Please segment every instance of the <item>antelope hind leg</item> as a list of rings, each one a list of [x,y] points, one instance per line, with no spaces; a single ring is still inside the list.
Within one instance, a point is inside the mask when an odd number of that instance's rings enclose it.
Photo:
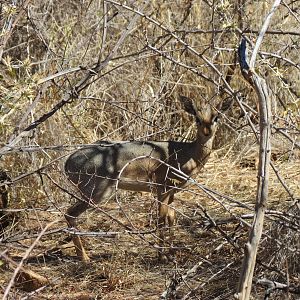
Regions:
[[[89,206],[88,202],[84,201],[78,201],[72,206],[68,209],[66,214],[65,215],[67,222],[70,227],[76,228],[76,218],[89,207]],[[91,260],[90,259],[85,250],[83,246],[83,243],[80,237],[76,235],[73,235],[72,240],[74,244],[76,253],[79,259],[84,262],[88,262]]]

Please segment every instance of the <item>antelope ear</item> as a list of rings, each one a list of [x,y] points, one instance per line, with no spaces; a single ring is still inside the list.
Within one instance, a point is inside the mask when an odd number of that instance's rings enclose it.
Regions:
[[[232,106],[233,102],[233,98],[229,97],[231,98],[227,98],[220,102],[216,107],[217,110],[223,113],[225,112]]]
[[[180,100],[184,107],[185,111],[192,115],[197,116],[197,114],[195,106],[193,100],[192,100],[189,98],[185,96],[180,95]]]

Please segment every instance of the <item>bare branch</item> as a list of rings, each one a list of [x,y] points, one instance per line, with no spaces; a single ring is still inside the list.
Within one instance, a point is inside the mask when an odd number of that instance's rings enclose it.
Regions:
[[[260,141],[259,158],[258,177],[256,201],[256,215],[249,236],[249,240],[245,246],[245,252],[244,257],[237,294],[235,296],[236,299],[243,300],[248,300],[250,297],[252,281],[258,248],[263,229],[263,225],[267,199],[268,195],[268,190],[269,170],[271,151],[270,145],[271,127],[271,115],[270,100],[267,85],[265,81],[249,68],[247,62],[245,62],[246,56],[242,53],[240,53],[240,63],[243,75],[255,89],[259,100],[260,116]],[[245,52],[246,44],[244,40],[240,48],[240,52]],[[254,66],[255,60],[255,56],[252,55],[252,66]]]

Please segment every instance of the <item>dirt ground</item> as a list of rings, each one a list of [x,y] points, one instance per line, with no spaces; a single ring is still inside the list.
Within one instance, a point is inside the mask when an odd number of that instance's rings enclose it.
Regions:
[[[47,278],[48,282],[34,291],[25,291],[26,284],[19,285],[14,284],[9,293],[9,299],[123,299],[158,299],[171,287],[175,290],[173,299],[232,299],[237,286],[243,253],[243,247],[248,235],[248,224],[252,222],[256,191],[256,171],[255,160],[251,158],[233,160],[215,152],[203,171],[197,178],[197,182],[218,192],[211,197],[202,191],[199,186],[192,186],[186,190],[177,194],[174,205],[177,211],[178,222],[174,230],[174,241],[167,232],[166,251],[166,260],[159,261],[157,255],[156,208],[155,196],[150,194],[122,192],[118,194],[118,202],[101,203],[98,210],[90,210],[81,217],[79,227],[82,232],[103,232],[116,233],[113,237],[105,237],[97,235],[85,237],[85,247],[91,258],[91,263],[83,263],[78,260],[69,234],[63,231],[66,227],[62,214],[69,204],[66,200],[63,204],[54,198],[52,203],[43,203],[38,201],[24,212],[17,213],[13,225],[7,227],[0,251],[6,251],[6,255],[15,262],[19,263],[42,229],[53,220],[62,220],[49,227],[48,232],[36,244],[27,259],[23,262],[23,266]],[[278,180],[275,173],[271,171],[269,191],[269,204],[254,280],[264,277],[280,282],[286,282],[286,275],[291,285],[299,285],[299,232],[292,230],[292,217],[299,218],[299,210],[293,211],[293,201]],[[300,190],[299,184],[300,180],[299,159],[281,159],[274,161],[283,180],[288,180],[288,187],[299,200]],[[1,290],[5,291],[13,275],[16,266],[2,260],[0,282]],[[271,299],[298,299],[292,294],[281,291],[273,292]],[[255,283],[253,293],[255,299],[262,299],[265,289]],[[119,225],[114,219],[124,223]]]

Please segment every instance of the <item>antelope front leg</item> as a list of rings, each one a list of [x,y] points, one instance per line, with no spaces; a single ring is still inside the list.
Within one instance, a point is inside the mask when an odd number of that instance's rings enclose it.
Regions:
[[[174,199],[174,195],[171,195],[167,192],[163,194],[161,193],[158,194],[159,206],[159,218],[158,222],[159,236],[159,240],[158,242],[160,249],[158,253],[158,257],[160,261],[164,261],[167,260],[165,253],[164,255],[165,249],[165,237],[166,225],[168,224],[171,243],[173,240],[173,231],[172,226],[174,225],[176,218],[175,210],[169,206],[173,201]]]
[[[174,238],[175,234],[174,225],[176,225],[177,220],[176,216],[176,212],[174,208],[170,207],[170,205],[173,201],[174,195],[170,196],[169,203],[168,207],[167,218],[169,229],[169,237],[171,245],[171,248],[170,253],[173,254],[174,252],[172,248],[173,246]]]

